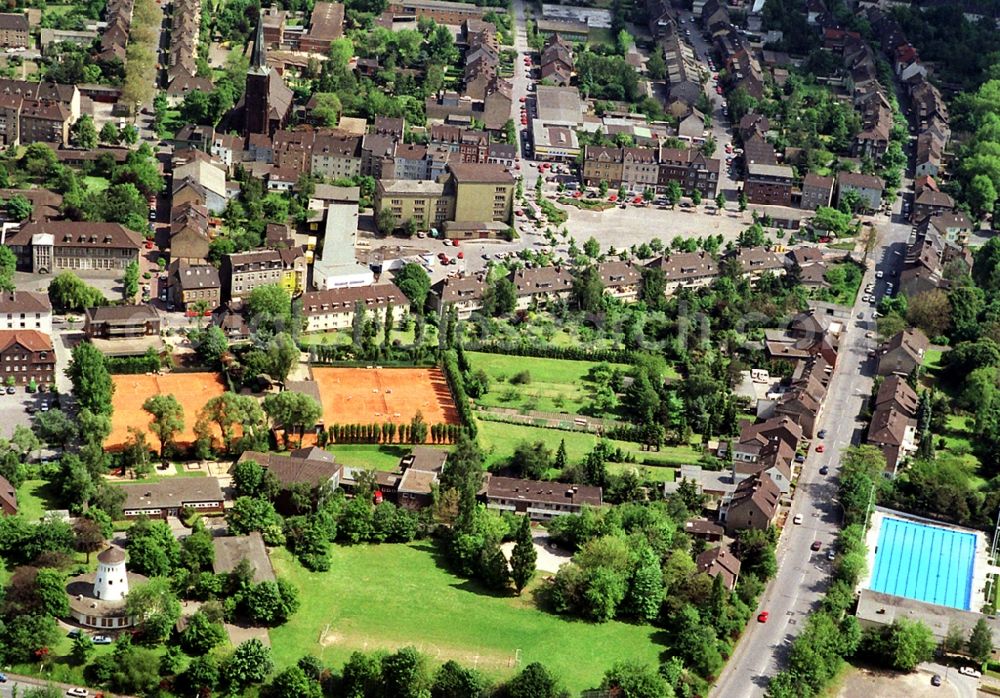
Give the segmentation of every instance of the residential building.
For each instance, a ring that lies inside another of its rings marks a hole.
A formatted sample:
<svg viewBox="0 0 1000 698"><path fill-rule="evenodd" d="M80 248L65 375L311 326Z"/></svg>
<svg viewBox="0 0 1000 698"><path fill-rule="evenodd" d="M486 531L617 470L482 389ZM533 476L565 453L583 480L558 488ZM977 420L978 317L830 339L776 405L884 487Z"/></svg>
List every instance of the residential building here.
<svg viewBox="0 0 1000 698"><path fill-rule="evenodd" d="M211 213L220 214L225 210L229 197L226 184L226 170L224 164L199 151L192 150L176 153L174 158L173 185L173 198L172 202L174 206L188 202L204 205ZM194 197L177 196L188 183L194 186L200 196Z"/></svg>
<svg viewBox="0 0 1000 698"><path fill-rule="evenodd" d="M699 190L704 198L714 199L717 193L721 164L720 160L707 157L696 148L678 149L660 147L658 154L657 190L662 192L672 180L678 182L684 192L689 194L695 190Z"/></svg>
<svg viewBox="0 0 1000 698"><path fill-rule="evenodd" d="M738 580L741 567L741 562L724 545L707 549L697 556L695 560L697 570L713 578L721 576L727 589L734 590Z"/></svg>
<svg viewBox="0 0 1000 698"><path fill-rule="evenodd" d="M15 290L8 292L0 292L0 330L36 330L44 334L52 334L52 306L47 294L25 291Z"/></svg>
<svg viewBox="0 0 1000 698"><path fill-rule="evenodd" d="M918 328L908 328L899 332L882 345L878 366L878 374L885 376L897 375L908 376L916 369L923 364L929 344L928 337Z"/></svg>
<svg viewBox="0 0 1000 698"><path fill-rule="evenodd" d="M56 358L50 335L36 330L0 330L0 381L5 382L11 380L18 385L26 385L33 381L40 385L53 385L55 381L55 370Z"/></svg>
<svg viewBox="0 0 1000 698"><path fill-rule="evenodd" d="M7 236L4 242L16 256L18 269L35 273L46 273L55 274L62 270L120 270L138 259L143 243L139 235L118 223L98 223L74 221L40 221L26 224Z"/></svg>
<svg viewBox="0 0 1000 698"><path fill-rule="evenodd" d="M209 265L193 265L181 260L175 260L168 268L167 288L169 301L181 308L186 308L190 304L204 302L210 311L216 308L221 304L221 282L218 270Z"/></svg>
<svg viewBox="0 0 1000 698"><path fill-rule="evenodd" d="M27 15L20 13L0 13L0 47L7 48L28 48L30 40L29 25Z"/></svg>
<svg viewBox="0 0 1000 698"><path fill-rule="evenodd" d="M506 222L511 221L515 184L513 176L501 165L454 163L448 166L455 191L455 209L453 219L457 222L499 221Z"/></svg>
<svg viewBox="0 0 1000 698"><path fill-rule="evenodd" d="M325 134L316 136L311 150L310 171L312 175L334 180L352 178L361 175L362 153L361 145L363 137L345 135Z"/></svg>
<svg viewBox="0 0 1000 698"><path fill-rule="evenodd" d="M939 288L947 288L950 284L950 279L972 272L973 260L971 251L963 245L964 236L961 227L953 227L949 233L949 223L956 219L950 214L940 214L924 221L918 226L915 242L908 247L903 262L903 267L899 274L899 291L908 297Z"/></svg>
<svg viewBox="0 0 1000 698"><path fill-rule="evenodd" d="M414 219L420 229L425 230L438 226L454 217L454 196L450 191L446 191L446 183L442 181L388 180L382 179L377 182L374 206L376 211L381 211L387 207L393 213L397 226L402 226L409 220Z"/></svg>
<svg viewBox="0 0 1000 698"><path fill-rule="evenodd" d="M738 531L748 529L765 530L773 524L778 514L781 494L779 488L765 472L748 478L738 483L731 495L726 496L720 509L720 521L725 524L727 532L731 535Z"/></svg>
<svg viewBox="0 0 1000 698"><path fill-rule="evenodd" d="M744 194L749 202L754 204L787 206L791 205L792 192L794 181L794 172L790 167L782 165L756 164L752 163L747 166L747 172L744 184Z"/></svg>
<svg viewBox="0 0 1000 698"><path fill-rule="evenodd" d="M625 302L634 302L638 300L641 281L641 267L636 266L630 261L609 261L599 264L597 268L606 294Z"/></svg>
<svg viewBox="0 0 1000 698"><path fill-rule="evenodd" d="M948 246L952 249L964 249L973 230L973 225L963 212L943 211L931 214L918 225L917 237L936 236L946 243L952 243Z"/></svg>
<svg viewBox="0 0 1000 698"><path fill-rule="evenodd" d="M219 272L222 288L222 300L247 298L256 287L267 285L281 285L283 279L284 267L280 253L276 250L258 250L247 252L224 255Z"/></svg>
<svg viewBox="0 0 1000 698"><path fill-rule="evenodd" d="M488 509L527 515L533 520L549 520L559 515L580 513L585 506L599 507L603 504L601 487L561 483L549 481L538 481L505 477L487 474L485 486L481 496Z"/></svg>
<svg viewBox="0 0 1000 698"><path fill-rule="evenodd" d="M431 286L429 299L433 310L439 314L443 314L450 306L454 305L459 319L468 319L475 312L483 308L484 279L480 277L468 277L446 278L442 279Z"/></svg>
<svg viewBox="0 0 1000 698"><path fill-rule="evenodd" d="M885 477L895 477L899 466L906 458L917 450L916 409L917 395L901 376L891 376L884 381L879 391L869 427L866 442L882 451L886 461Z"/></svg>
<svg viewBox="0 0 1000 698"><path fill-rule="evenodd" d="M954 201L948 194L928 188L920 192L914 200L913 209L911 219L912 223L919 223L932 216L942 213L947 213L954 210Z"/></svg>
<svg viewBox="0 0 1000 698"><path fill-rule="evenodd" d="M208 264L208 255L210 242L209 227L209 210L204 206L191 201L171 207L170 238L170 254L171 260L182 260L191 264Z"/></svg>
<svg viewBox="0 0 1000 698"><path fill-rule="evenodd" d="M884 182L876 176L849 172L840 172L837 176L837 206L839 207L845 196L850 192L855 192L860 198L861 205L864 209L874 211L880 209L882 196L884 189Z"/></svg>
<svg viewBox="0 0 1000 698"><path fill-rule="evenodd" d="M377 285L332 288L320 291L303 293L301 301L303 316L306 322L305 332L320 332L348 328L352 327L356 310L359 306L364 308L366 312L384 318L386 306L391 306L394 321L400 321L409 307L409 301L393 283L381 283Z"/></svg>
<svg viewBox="0 0 1000 698"><path fill-rule="evenodd" d="M543 307L554 301L565 301L571 297L573 282L573 276L568 269L558 266L552 267L519 268L510 274L510 279L514 283L518 310L525 310L535 307ZM484 286L481 280L479 285Z"/></svg>
<svg viewBox="0 0 1000 698"><path fill-rule="evenodd" d="M201 514L222 514L224 498L218 479L214 477L202 477L200 478L169 478L164 481L117 485L125 495L123 510L126 519L132 519L142 516L165 519L169 517L178 517L185 508L191 509Z"/></svg>
<svg viewBox="0 0 1000 698"><path fill-rule="evenodd" d="M826 207L830 206L834 184L834 177L821 176L813 173L807 173L803 180L801 194L801 208L809 210L815 210L821 207Z"/></svg>
<svg viewBox="0 0 1000 698"><path fill-rule="evenodd" d="M17 501L16 490L6 478L0 475L0 515L9 516L15 516L18 512L18 505Z"/></svg>
<svg viewBox="0 0 1000 698"><path fill-rule="evenodd" d="M610 187L617 187L621 184L623 176L622 148L602 146L593 146L589 145L584 147L584 157L582 171L583 182L587 186L597 186L603 181Z"/></svg>
<svg viewBox="0 0 1000 698"><path fill-rule="evenodd" d="M649 262L646 266L660 268L664 273L666 284L666 295L671 295L681 288L694 288L708 286L718 275L718 266L714 259L709 253L703 251L688 253L673 253L664 255Z"/></svg>
<svg viewBox="0 0 1000 698"><path fill-rule="evenodd" d="M308 266L304 248L300 246L283 246L278 249L281 258L282 268L281 286L294 298L305 290Z"/></svg>
<svg viewBox="0 0 1000 698"><path fill-rule="evenodd" d="M786 268L785 258L766 247L742 247L732 254L741 269L744 277L753 280L760 278L765 273L770 273L779 276L784 275Z"/></svg>

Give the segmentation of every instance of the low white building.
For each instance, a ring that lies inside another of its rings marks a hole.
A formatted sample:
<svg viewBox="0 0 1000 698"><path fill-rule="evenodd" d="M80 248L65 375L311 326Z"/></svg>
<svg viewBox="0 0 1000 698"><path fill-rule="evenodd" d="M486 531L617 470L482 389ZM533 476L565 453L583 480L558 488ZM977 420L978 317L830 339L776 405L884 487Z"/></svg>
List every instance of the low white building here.
<svg viewBox="0 0 1000 698"><path fill-rule="evenodd" d="M17 290L0 294L0 330L36 330L48 335L52 334L52 308L50 300L46 294Z"/></svg>
<svg viewBox="0 0 1000 698"><path fill-rule="evenodd" d="M355 255L355 247L357 242L359 213L357 205L352 203L331 203L327 208L322 253L313 265L313 283L317 289L322 290L351 287L373 286L375 279L373 271L368 267L358 262Z"/></svg>

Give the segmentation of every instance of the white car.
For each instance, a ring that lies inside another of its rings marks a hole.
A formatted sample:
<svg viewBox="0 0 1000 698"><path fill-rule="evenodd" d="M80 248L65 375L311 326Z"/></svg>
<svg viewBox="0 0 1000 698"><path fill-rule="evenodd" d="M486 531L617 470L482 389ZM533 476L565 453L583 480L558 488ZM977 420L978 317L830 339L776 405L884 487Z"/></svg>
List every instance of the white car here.
<svg viewBox="0 0 1000 698"><path fill-rule="evenodd" d="M793 518L793 524L798 525L802 524L803 520L803 516L800 514L796 514Z"/></svg>
<svg viewBox="0 0 1000 698"><path fill-rule="evenodd" d="M877 270L875 275L877 279L878 278L883 278L884 274L885 273L881 270Z"/></svg>
<svg viewBox="0 0 1000 698"><path fill-rule="evenodd" d="M869 302L870 300L870 296L867 294L866 294L862 296L862 301L865 302Z"/></svg>
<svg viewBox="0 0 1000 698"><path fill-rule="evenodd" d="M67 690L66 693L68 696L72 696L76 698L86 698L89 696L89 692L86 689L73 687Z"/></svg>
<svg viewBox="0 0 1000 698"><path fill-rule="evenodd" d="M982 675L981 671L969 666L964 666L958 669L959 673L971 677L980 678Z"/></svg>

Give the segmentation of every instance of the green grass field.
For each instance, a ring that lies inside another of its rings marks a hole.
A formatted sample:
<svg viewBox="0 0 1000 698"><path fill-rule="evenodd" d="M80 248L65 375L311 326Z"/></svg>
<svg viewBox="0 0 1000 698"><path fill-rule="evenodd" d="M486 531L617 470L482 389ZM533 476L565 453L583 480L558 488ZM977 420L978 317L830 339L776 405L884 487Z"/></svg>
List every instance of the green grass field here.
<svg viewBox="0 0 1000 698"><path fill-rule="evenodd" d="M476 401L480 404L491 407L503 407L578 414L583 410L588 400L588 395L594 384L585 379L596 362L541 358L474 352L466 353L473 370L485 370L491 381L490 392ZM526 370L530 375L530 382L526 384L512 384L509 379ZM610 364L615 368L628 372L629 367L623 364Z"/></svg>
<svg viewBox="0 0 1000 698"><path fill-rule="evenodd" d="M46 480L25 480L17 492L17 497L19 512L28 521L35 522L42 518L46 511L59 508L55 495L51 490L51 486Z"/></svg>
<svg viewBox="0 0 1000 698"><path fill-rule="evenodd" d="M98 193L105 191L109 187L110 182L106 177L86 176L82 178L85 186L89 192Z"/></svg>
<svg viewBox="0 0 1000 698"><path fill-rule="evenodd" d="M512 424L498 422L478 421L478 438L488 465L503 461L510 457L515 447L522 441L532 443L540 440L554 453L558 448L561 440L565 439L568 461L581 462L599 441L595 434ZM643 451L638 443L612 440L611 445L634 454L640 462L645 459L667 466L698 463L701 454L691 446L665 446L659 451Z"/></svg>
<svg viewBox="0 0 1000 698"><path fill-rule="evenodd" d="M400 459L412 450L409 445L348 444L327 446L327 450L335 455L337 462L350 467L354 467L391 472L398 468Z"/></svg>
<svg viewBox="0 0 1000 698"><path fill-rule="evenodd" d="M428 655L435 664L453 659L500 679L537 660L555 672L575 694L598 685L603 673L617 660L630 659L656 665L663 647L655 641L655 628L616 622L593 624L541 612L534 605L530 589L521 597L497 597L481 590L474 583L451 574L440 564L434 543L424 541L409 545L333 547L331 571L323 573L309 573L282 548L270 553L277 574L298 587L303 605L287 624L269 631L276 663L280 668L294 663L304 654L313 653L329 664L341 665L353 651L391 650L411 645Z"/></svg>
<svg viewBox="0 0 1000 698"><path fill-rule="evenodd" d="M924 355L924 358L922 366L927 371L935 371L935 372L941 368L941 362L943 355L943 351L940 349L927 349Z"/></svg>

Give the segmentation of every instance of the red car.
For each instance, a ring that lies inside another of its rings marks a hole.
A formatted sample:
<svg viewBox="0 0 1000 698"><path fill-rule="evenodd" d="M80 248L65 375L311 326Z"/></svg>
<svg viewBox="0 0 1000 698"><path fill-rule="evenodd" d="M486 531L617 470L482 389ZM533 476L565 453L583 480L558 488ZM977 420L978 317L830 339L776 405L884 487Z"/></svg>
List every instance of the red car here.
<svg viewBox="0 0 1000 698"><path fill-rule="evenodd" d="M716 91L720 96L722 93L722 89L720 86L716 86L715 92Z"/></svg>
<svg viewBox="0 0 1000 698"><path fill-rule="evenodd" d="M815 451L822 454L825 450L825 446L824 444L820 444L816 447Z"/></svg>
<svg viewBox="0 0 1000 698"><path fill-rule="evenodd" d="M821 542L817 540L812 543L810 547L812 551L819 551L821 548Z"/></svg>
<svg viewBox="0 0 1000 698"><path fill-rule="evenodd" d="M526 97L523 96L519 98L519 100L521 103L525 103L526 101Z"/></svg>
<svg viewBox="0 0 1000 698"><path fill-rule="evenodd" d="M769 613L766 611L762 611L757 617L758 622L761 623L766 623L769 617Z"/></svg>
<svg viewBox="0 0 1000 698"><path fill-rule="evenodd" d="M617 197L618 198L616 194L611 194L608 198L609 202L613 202L617 201Z"/></svg>

